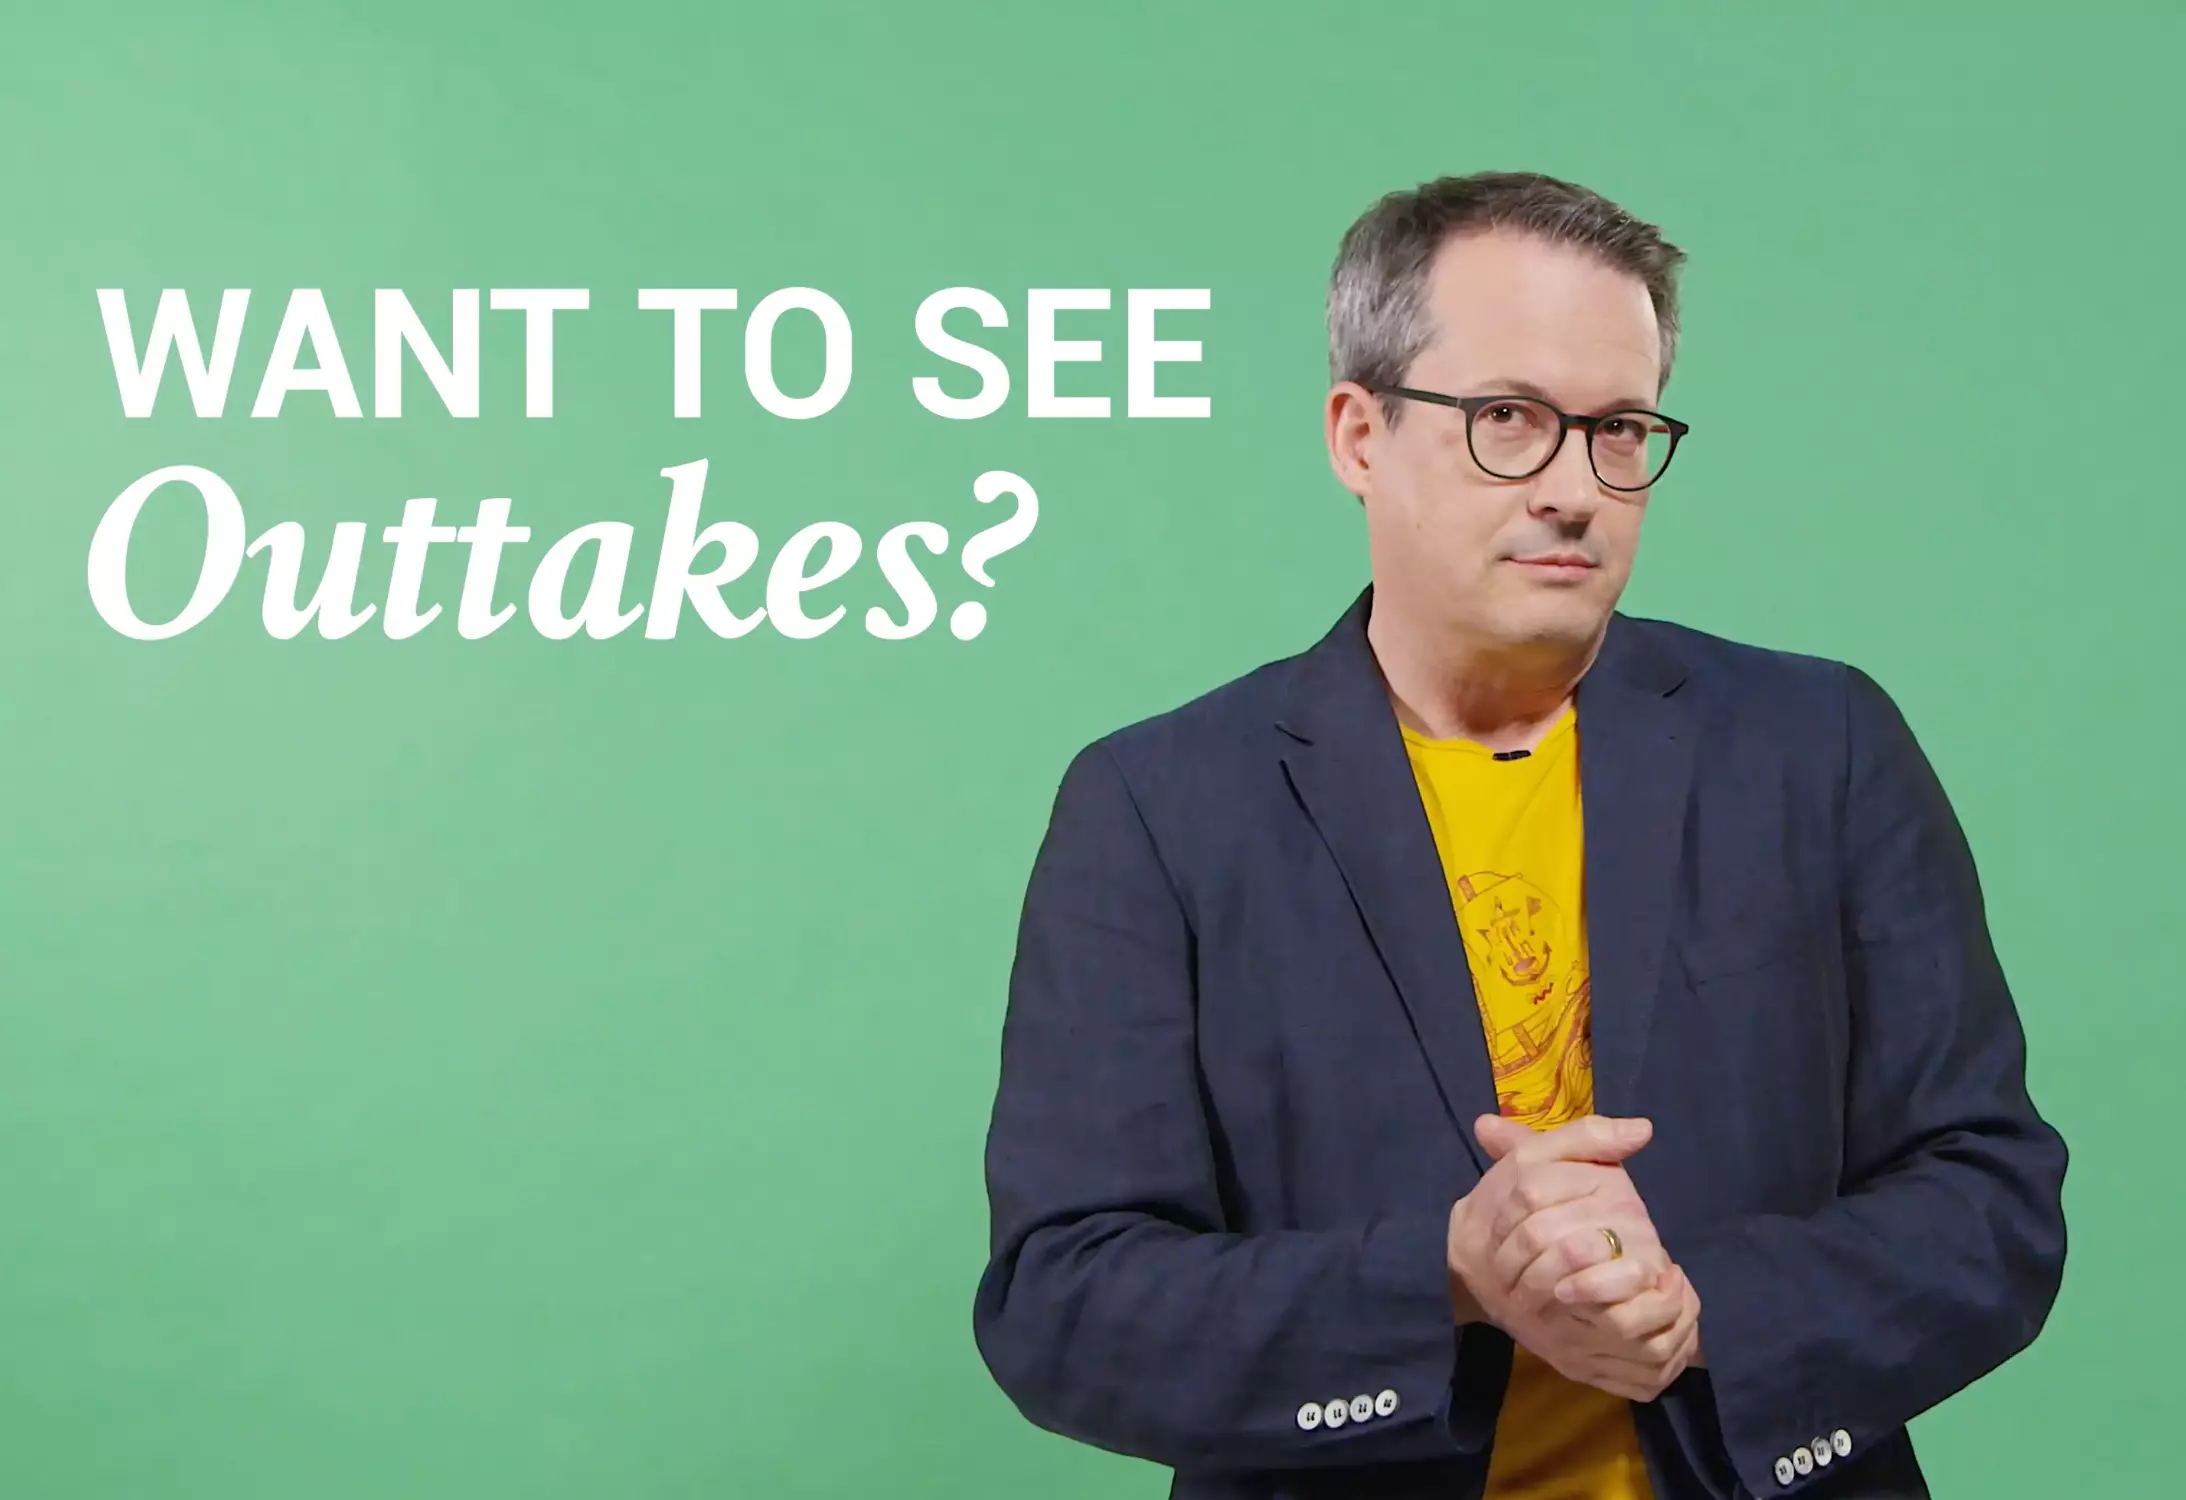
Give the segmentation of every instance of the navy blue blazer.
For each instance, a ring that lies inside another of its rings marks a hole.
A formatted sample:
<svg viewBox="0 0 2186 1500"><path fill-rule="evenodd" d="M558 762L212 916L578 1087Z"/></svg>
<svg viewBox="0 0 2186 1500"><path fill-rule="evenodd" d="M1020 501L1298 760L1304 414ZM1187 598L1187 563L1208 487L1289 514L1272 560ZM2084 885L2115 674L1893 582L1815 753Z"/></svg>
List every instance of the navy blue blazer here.
<svg viewBox="0 0 2186 1500"><path fill-rule="evenodd" d="M1033 1424L1174 1469L1176 1497L1464 1497L1480 1491L1512 1346L1493 1326L1454 1324L1445 1265L1448 1211L1487 1168L1469 1123L1498 1105L1450 893L1366 631L1371 588L1318 645L1080 751L1063 776L1024 902L986 1156L993 1252L975 1294L975 1339L996 1381ZM1654 1139L1628 1166L1669 1251L1699 1291L1706 1363L1633 1412L1658 1497L1926 1495L1904 1424L2027 1346L2045 1320L2062 1276L2064 1144L2028 1099L2022 1029L1988 935L1974 863L1945 794L1893 701L1859 670L1619 615L1577 692L1597 1110L1652 1118Z"/></svg>

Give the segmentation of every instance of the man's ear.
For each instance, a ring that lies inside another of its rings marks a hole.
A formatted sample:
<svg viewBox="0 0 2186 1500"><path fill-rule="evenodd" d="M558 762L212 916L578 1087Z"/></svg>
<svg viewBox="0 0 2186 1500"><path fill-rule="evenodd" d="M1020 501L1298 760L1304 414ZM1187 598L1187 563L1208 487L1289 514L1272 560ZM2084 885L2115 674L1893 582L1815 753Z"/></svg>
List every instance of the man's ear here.
<svg viewBox="0 0 2186 1500"><path fill-rule="evenodd" d="M1372 487L1372 463L1375 440L1386 431L1376 398L1355 382L1342 381L1331 388L1324 404L1324 433L1332 470L1341 484L1363 502Z"/></svg>

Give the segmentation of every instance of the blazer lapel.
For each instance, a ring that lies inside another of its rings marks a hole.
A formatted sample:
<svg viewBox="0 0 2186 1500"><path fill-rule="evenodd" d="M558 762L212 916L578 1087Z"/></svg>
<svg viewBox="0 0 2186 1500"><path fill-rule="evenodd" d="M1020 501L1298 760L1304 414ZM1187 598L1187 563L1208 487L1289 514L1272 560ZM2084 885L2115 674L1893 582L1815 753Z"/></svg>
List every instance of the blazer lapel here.
<svg viewBox="0 0 2186 1500"><path fill-rule="evenodd" d="M1369 586L1323 640L1300 658L1279 725L1290 740L1281 757L1291 784L1334 859L1397 992L1455 1125L1481 1171L1490 1164L1472 1134L1471 1121L1499 1108L1467 958L1442 866L1383 679L1366 634L1373 592ZM1695 751L1690 709L1672 695L1685 678L1681 665L1622 615L1613 617L1603 647L1576 692L1585 848L1585 913L1590 957L1593 1070L1597 1113L1633 1113L1671 912Z"/></svg>
<svg viewBox="0 0 2186 1500"><path fill-rule="evenodd" d="M1672 696L1685 675L1675 659L1644 638L1633 621L1614 616L1602 650L1576 692L1585 852L1584 883L1590 969L1593 1066L1597 1113L1632 1114L1659 981L1692 776L1695 736L1689 706Z"/></svg>
<svg viewBox="0 0 2186 1500"><path fill-rule="evenodd" d="M1400 997L1456 1128L1481 1171L1490 1165L1472 1134L1472 1120L1499 1109L1469 967L1446 879L1386 689L1365 633L1372 593L1369 587L1323 641L1299 659L1292 692L1279 724L1291 741L1281 756L1292 785L1328 848Z"/></svg>

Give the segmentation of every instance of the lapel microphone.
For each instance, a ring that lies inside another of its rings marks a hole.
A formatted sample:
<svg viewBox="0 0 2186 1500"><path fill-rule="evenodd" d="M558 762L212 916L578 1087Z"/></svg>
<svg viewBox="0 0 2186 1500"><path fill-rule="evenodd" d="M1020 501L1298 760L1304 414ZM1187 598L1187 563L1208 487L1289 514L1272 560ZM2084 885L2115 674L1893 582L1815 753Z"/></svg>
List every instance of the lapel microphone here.
<svg viewBox="0 0 2186 1500"><path fill-rule="evenodd" d="M1514 761L1529 757L1532 752L1527 748L1497 752L1491 752L1491 758L1497 761Z"/></svg>

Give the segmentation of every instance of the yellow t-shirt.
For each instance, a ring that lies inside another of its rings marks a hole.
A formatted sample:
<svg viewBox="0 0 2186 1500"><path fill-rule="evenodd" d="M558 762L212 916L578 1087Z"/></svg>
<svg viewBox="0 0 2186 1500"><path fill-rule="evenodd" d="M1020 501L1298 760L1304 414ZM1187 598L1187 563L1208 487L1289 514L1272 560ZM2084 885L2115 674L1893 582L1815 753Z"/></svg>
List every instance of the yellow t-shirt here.
<svg viewBox="0 0 2186 1500"><path fill-rule="evenodd" d="M1486 747L1466 740L1434 740L1405 729L1407 749L1445 870L1466 948L1502 1114L1543 1130L1593 1111L1589 972L1583 906L1583 834L1575 716L1568 710L1530 756L1498 761ZM1651 1490L1626 1401L1562 1376L1520 1346L1497 1423L1486 1500L1651 1500Z"/></svg>

